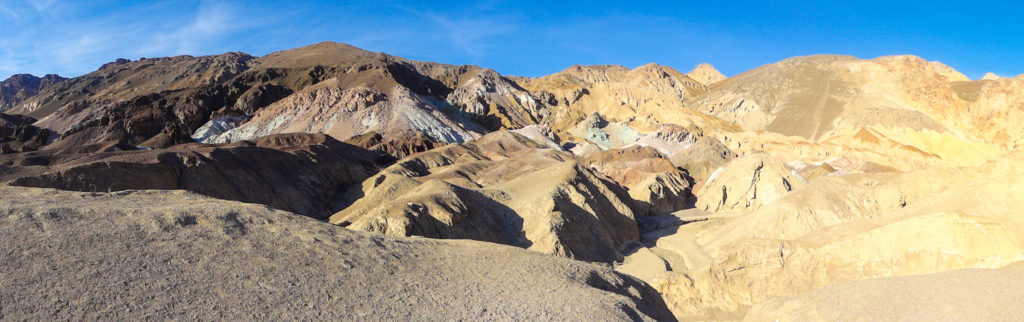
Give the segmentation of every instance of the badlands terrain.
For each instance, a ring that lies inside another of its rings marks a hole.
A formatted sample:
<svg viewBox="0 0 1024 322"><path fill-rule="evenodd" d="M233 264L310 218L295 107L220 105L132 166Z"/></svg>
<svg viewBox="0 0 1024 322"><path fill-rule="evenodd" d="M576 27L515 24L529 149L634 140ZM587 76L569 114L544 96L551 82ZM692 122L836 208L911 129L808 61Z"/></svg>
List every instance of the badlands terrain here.
<svg viewBox="0 0 1024 322"><path fill-rule="evenodd" d="M685 72L666 66L575 66L537 79L505 75L484 67L415 61L335 43L321 43L257 57L242 53L114 61L80 77L14 75L0 86L0 319L151 319L169 317L196 319L553 320L1019 320L1024 318L1024 159L1024 76L970 79L947 65L907 55L868 59L826 55L789 58L727 78L706 63Z"/></svg>

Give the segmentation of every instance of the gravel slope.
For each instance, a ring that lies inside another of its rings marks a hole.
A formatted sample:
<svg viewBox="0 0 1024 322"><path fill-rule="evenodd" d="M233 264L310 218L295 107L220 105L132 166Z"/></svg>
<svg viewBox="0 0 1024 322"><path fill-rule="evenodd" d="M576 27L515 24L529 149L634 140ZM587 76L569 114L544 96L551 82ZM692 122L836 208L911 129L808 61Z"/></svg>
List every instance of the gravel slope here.
<svg viewBox="0 0 1024 322"><path fill-rule="evenodd" d="M214 199L182 191L129 191L113 193L87 193L16 187L0 187L0 300L0 319L118 319L276 319L471 320L668 320L673 319L658 294L646 284L601 266L554 257L506 246L470 241L451 241L374 236L257 205Z"/></svg>
<svg viewBox="0 0 1024 322"><path fill-rule="evenodd" d="M744 321L808 321L812 320L855 321L915 320L920 321L1019 321L1024 318L1024 263L1019 263L998 269L965 269L922 275L883 278L846 282L796 296L773 299L753 306Z"/></svg>

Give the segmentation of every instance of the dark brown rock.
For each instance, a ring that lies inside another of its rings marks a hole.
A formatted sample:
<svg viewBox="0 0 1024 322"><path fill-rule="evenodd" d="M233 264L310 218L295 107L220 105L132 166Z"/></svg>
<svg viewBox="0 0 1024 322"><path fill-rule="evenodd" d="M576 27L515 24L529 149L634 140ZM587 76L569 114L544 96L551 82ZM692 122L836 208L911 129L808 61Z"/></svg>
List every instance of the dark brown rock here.
<svg viewBox="0 0 1024 322"><path fill-rule="evenodd" d="M0 154L34 151L47 144L50 137L50 132L32 125L36 120L30 117L15 115L11 115L0 113Z"/></svg>
<svg viewBox="0 0 1024 322"><path fill-rule="evenodd" d="M323 220L342 206L338 198L350 185L359 183L375 173L380 155L318 134L284 134L264 137L254 141L222 145L186 144L166 149L148 150L125 150L137 148L127 144L117 144L102 151L79 153L44 151L11 155L0 157L0 165L6 165L0 172L0 180L11 185L54 188L69 190L100 192L142 189L187 190L218 198L262 204Z"/></svg>
<svg viewBox="0 0 1024 322"><path fill-rule="evenodd" d="M27 74L16 74L5 80L0 82L0 112L8 110L37 94L39 92L67 79L58 75L50 74L40 77Z"/></svg>

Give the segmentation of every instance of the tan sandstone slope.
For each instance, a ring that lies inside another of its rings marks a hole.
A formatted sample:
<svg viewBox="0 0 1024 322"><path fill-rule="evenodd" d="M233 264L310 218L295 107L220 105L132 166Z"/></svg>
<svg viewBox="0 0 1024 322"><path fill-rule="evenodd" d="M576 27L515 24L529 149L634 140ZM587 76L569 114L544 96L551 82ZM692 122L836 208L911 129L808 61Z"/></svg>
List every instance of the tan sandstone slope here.
<svg viewBox="0 0 1024 322"><path fill-rule="evenodd" d="M774 297L795 295L840 282L870 278L932 273L961 268L990 268L999 267L1024 259L1024 224L1016 214L1024 210L1024 191L1016 188L1024 184L1023 155L1014 153L973 168L962 169L930 168L901 174L885 173L823 177L744 214L711 218L707 221L689 224L656 241L655 251L667 250L684 259L683 269L663 273L651 281L662 293L677 316L684 319L700 317L741 318L748 307ZM734 182L737 187L748 187L753 176Z"/></svg>
<svg viewBox="0 0 1024 322"><path fill-rule="evenodd" d="M791 168L779 160L772 157L766 153L757 152L748 154L733 160L716 170L698 189L696 206L703 210L713 212L738 211L754 210L764 205L772 202L791 191L804 185L804 179Z"/></svg>
<svg viewBox="0 0 1024 322"><path fill-rule="evenodd" d="M956 100L949 82L968 80L964 76L943 65L908 56L884 57L872 60L862 60L846 56L810 56L793 58L746 72L719 84L707 95L690 102L690 107L735 123L749 130L766 130L813 139L829 136L830 132L850 127L871 125L908 127L917 130L948 130L938 114L963 109L963 103ZM887 117L878 118L883 112ZM934 106L937 102L945 106Z"/></svg>
<svg viewBox="0 0 1024 322"><path fill-rule="evenodd" d="M711 65L707 63L701 63L692 70L685 74L689 77L700 82L705 85L709 86L716 83L727 79L727 77L721 73Z"/></svg>
<svg viewBox="0 0 1024 322"><path fill-rule="evenodd" d="M0 258L0 311L5 319L67 319L138 320L176 316L197 319L328 319L357 320L366 319L411 320L429 319L538 320L564 319L673 320L659 296L647 284L600 266L548 256L511 247L471 241L447 241L373 236L258 205L224 201L178 191L129 191L114 193L83 193L31 188L0 187L0 236L5 242Z"/></svg>
<svg viewBox="0 0 1024 322"><path fill-rule="evenodd" d="M551 116L545 120L557 134L562 135L595 113L609 122L621 122L634 130L646 133L656 130L662 123L693 124L710 129L735 129L733 125L683 107L683 102L708 91L705 85L672 68L655 64L648 64L632 69L611 65L589 66L573 66L561 72L538 78L512 78L520 85L533 93L539 100L550 105ZM572 140L567 135L566 140L580 142L583 138Z"/></svg>
<svg viewBox="0 0 1024 322"><path fill-rule="evenodd" d="M924 275L882 278L841 283L796 296L769 300L752 307L743 321L852 320L885 320L902 317L933 321L960 320L1015 320L1024 315L1024 264L1014 264L1007 267L998 269L965 269Z"/></svg>
<svg viewBox="0 0 1024 322"><path fill-rule="evenodd" d="M965 76L945 65L912 56L889 56L866 60L845 56L820 55L792 58L752 70L719 83L706 94L687 101L687 106L736 124L747 130L765 130L817 140L855 131L861 127L873 127L889 135L893 132L909 131L915 134L934 132L962 140L981 142L1007 147L1016 147L1019 128L991 120L996 118L1014 120L1024 113L1017 98L1022 94L1011 89L1019 87L1019 80L1009 79L971 81Z"/></svg>
<svg viewBox="0 0 1024 322"><path fill-rule="evenodd" d="M522 247L541 252L589 261L610 262L621 258L620 250L638 239L634 198L618 183L604 174L580 163L570 153L553 149L512 132L500 131L488 135L471 143L451 145L410 156L365 181L360 190L354 190L347 195L355 203L331 217L329 221L352 229L402 236L415 235L439 238L465 238L489 241ZM637 192L638 204L654 193L652 189L675 191L667 197L688 198L688 183L684 181L662 182L656 180L649 182L644 178L628 178Z"/></svg>

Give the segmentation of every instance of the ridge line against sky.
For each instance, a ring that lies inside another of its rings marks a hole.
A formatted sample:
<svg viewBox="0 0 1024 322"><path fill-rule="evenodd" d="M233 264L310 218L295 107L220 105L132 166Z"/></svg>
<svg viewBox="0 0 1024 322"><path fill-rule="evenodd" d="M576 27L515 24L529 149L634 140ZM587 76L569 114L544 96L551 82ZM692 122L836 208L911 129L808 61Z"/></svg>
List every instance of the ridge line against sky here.
<svg viewBox="0 0 1024 322"><path fill-rule="evenodd" d="M1024 2L933 2L926 5L895 1L863 1L855 3L834 3L830 1L805 1L786 5L749 1L714 3L692 1L652 2L637 6L616 2L560 3L495 1L481 2L449 2L384 1L337 3L330 1L132 1L0 0L0 80L16 73L83 75L116 58L162 57L187 54L196 56L238 51L259 55L325 41L334 41L417 60L490 67L505 75L540 76L557 72L572 65L613 64L633 67L652 62L686 71L699 63L708 62L729 76L790 57L817 54L837 54L868 58L886 55L908 54L942 62L975 79L989 72L1011 77L1024 72L1024 40L1016 23L1024 20Z"/></svg>

